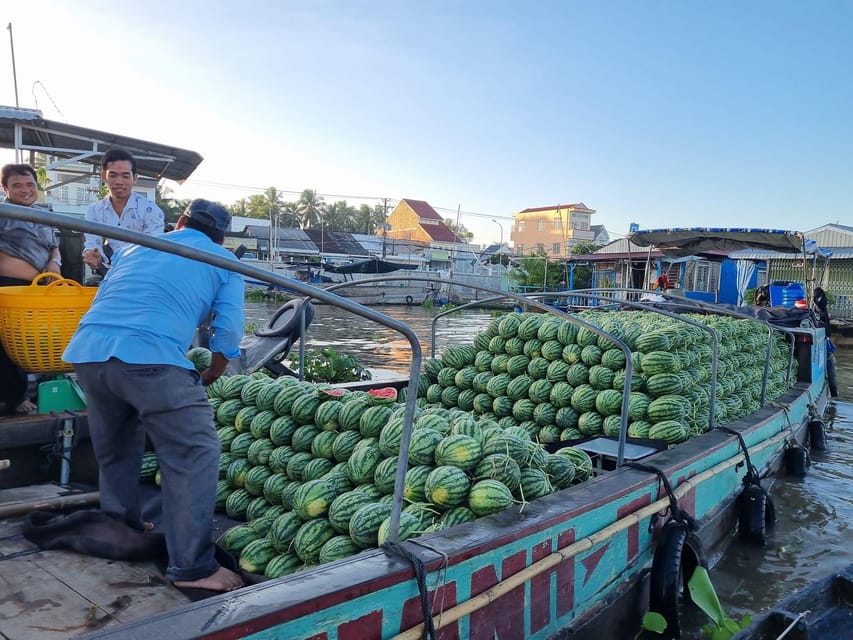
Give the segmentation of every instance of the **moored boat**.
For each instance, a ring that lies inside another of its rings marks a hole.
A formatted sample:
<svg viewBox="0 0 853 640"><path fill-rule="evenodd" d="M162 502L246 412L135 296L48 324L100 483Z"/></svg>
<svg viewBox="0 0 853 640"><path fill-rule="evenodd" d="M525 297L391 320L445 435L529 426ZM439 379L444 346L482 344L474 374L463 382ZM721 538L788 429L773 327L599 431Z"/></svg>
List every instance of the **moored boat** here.
<svg viewBox="0 0 853 640"><path fill-rule="evenodd" d="M737 635L732 640L762 640L772 638L787 638L791 640L834 640L838 638L848 637L853 626L853 564L843 570L815 582L788 597Z"/></svg>
<svg viewBox="0 0 853 640"><path fill-rule="evenodd" d="M746 444L750 464L744 467L745 458L738 437L716 428L711 410L706 425L684 442L663 450L627 442L632 353L621 337L591 322L591 317L559 314L533 300L519 300L592 334L596 345L600 337L625 350L622 407L618 435L586 446L598 466L589 480L457 526L436 530L395 544L372 549L190 604L149 577L146 589L139 582L111 602L80 599L61 611L66 636L79 618L75 632L92 631L89 637L151 638L240 637L315 638L418 638L431 626L439 638L632 637L650 589L656 589L661 577L648 574L667 519L677 513L671 500L698 525L693 533L703 543L705 559L712 559L731 536L737 514L734 507L747 470L762 475L781 464L783 454L795 441L803 442L808 423L820 414L826 402L825 347L822 329L805 326L779 333L762 323L769 337L763 349L769 354L780 334L794 351L796 382L727 424ZM42 577L29 582L30 591L23 592L14 624L38 638L63 625L30 619ZM420 350L413 344L414 365L404 417L406 421L400 460L406 461L420 371ZM664 569L670 582L696 560L679 548ZM633 459L656 468L674 489L668 497L656 473L622 464ZM155 586L172 595L145 609ZM392 503L399 519L402 483L398 476ZM63 581L85 596L85 588L66 574ZM92 471L91 460L78 455L72 462ZM45 565L38 550L30 550L31 563ZM337 302L331 295L304 287L305 292ZM87 572L85 561L75 556L76 573ZM87 626L86 611L102 624ZM130 580L111 579L123 589ZM711 385L710 406L718 396Z"/></svg>

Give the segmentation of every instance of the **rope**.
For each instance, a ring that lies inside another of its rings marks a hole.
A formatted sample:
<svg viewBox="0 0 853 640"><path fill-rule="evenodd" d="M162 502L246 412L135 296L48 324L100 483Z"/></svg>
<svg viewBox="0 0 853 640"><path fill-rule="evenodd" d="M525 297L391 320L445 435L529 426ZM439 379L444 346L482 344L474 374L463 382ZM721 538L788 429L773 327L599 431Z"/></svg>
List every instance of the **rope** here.
<svg viewBox="0 0 853 640"><path fill-rule="evenodd" d="M720 431L736 437L739 443L740 448L743 453L747 468L747 472L742 481L745 486L753 485L760 486L760 476L756 468L752 463L749 454L748 448L742 436L742 434L728 427L723 426L716 429Z"/></svg>
<svg viewBox="0 0 853 640"><path fill-rule="evenodd" d="M672 519L676 521L687 525L690 530L695 530L696 526L694 518L679 507L678 500L670 483L664 472L660 469L656 467L636 462L625 462L623 466L628 466L643 471L656 474L666 493L669 500L669 509Z"/></svg>
<svg viewBox="0 0 853 640"><path fill-rule="evenodd" d="M449 564L449 557L446 552L424 542L412 538L409 542L422 547L431 551L442 557L442 562L437 573L432 605L433 611L435 611L439 588L441 588L441 601L438 607L437 626L439 630L442 626L442 616L444 612L444 605L446 594L444 587L446 580L447 572Z"/></svg>
<svg viewBox="0 0 853 640"><path fill-rule="evenodd" d="M425 577L426 573L423 562L416 556L399 544L388 541L382 545L383 550L392 555L396 555L408 561L412 564L415 573L415 577L418 587L425 628L423 637L429 640L436 640L436 635L431 606L429 602L428 593Z"/></svg>

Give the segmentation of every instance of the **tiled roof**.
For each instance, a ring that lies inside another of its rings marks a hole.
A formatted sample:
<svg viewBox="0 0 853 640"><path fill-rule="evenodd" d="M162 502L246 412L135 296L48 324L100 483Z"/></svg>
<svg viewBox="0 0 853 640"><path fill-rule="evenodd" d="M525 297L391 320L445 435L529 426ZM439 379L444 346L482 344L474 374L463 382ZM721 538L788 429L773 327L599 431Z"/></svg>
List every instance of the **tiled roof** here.
<svg viewBox="0 0 853 640"><path fill-rule="evenodd" d="M424 201L405 198L401 201L408 204L409 206L420 218L427 219L444 220L427 201Z"/></svg>
<svg viewBox="0 0 853 640"><path fill-rule="evenodd" d="M442 242L460 243L461 241L445 224L443 219L434 208L425 201L404 198L402 201L409 205L409 206L421 220L435 220L440 222L440 224L420 224L421 229L428 234L433 241Z"/></svg>

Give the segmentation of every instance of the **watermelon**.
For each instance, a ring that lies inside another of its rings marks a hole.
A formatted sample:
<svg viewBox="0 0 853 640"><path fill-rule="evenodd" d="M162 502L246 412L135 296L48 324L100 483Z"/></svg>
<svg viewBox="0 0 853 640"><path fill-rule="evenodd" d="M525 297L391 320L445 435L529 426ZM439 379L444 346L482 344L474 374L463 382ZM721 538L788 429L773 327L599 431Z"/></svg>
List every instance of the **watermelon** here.
<svg viewBox="0 0 853 640"><path fill-rule="evenodd" d="M266 465L256 465L249 469L246 474L244 480L244 487L248 492L254 496L262 496L264 483L273 473Z"/></svg>
<svg viewBox="0 0 853 640"><path fill-rule="evenodd" d="M452 466L439 466L428 475L425 486L426 499L440 508L448 508L462 505L467 497L470 486L470 480L462 469Z"/></svg>
<svg viewBox="0 0 853 640"><path fill-rule="evenodd" d="M253 441L247 449L246 454L248 461L254 465L267 465L272 451L276 448L272 441L266 438L261 438Z"/></svg>
<svg viewBox="0 0 853 640"><path fill-rule="evenodd" d="M335 530L327 519L323 518L316 518L304 523L298 530L293 538L292 547L293 551L301 560L307 564L313 564L318 562L320 551L324 544L337 534Z"/></svg>
<svg viewBox="0 0 853 640"><path fill-rule="evenodd" d="M411 513L401 512L399 521L398 536L398 542L402 542L410 538L415 537L421 533L422 529L420 519ZM377 535L377 544L380 546L389 540L391 517L387 516L382 522L379 527Z"/></svg>
<svg viewBox="0 0 853 640"><path fill-rule="evenodd" d="M304 425L312 424L316 412L322 401L316 391L312 392L305 392L294 400L290 408L290 414L297 424Z"/></svg>
<svg viewBox="0 0 853 640"><path fill-rule="evenodd" d="M593 469L592 460L586 452L576 447L567 446L555 451L555 455L565 456L571 460L575 467L575 480L578 482L586 480L592 475Z"/></svg>
<svg viewBox="0 0 853 640"><path fill-rule="evenodd" d="M397 390L392 387L384 387L382 388L367 390L367 396L368 404L372 406L387 405L397 401Z"/></svg>
<svg viewBox="0 0 853 640"><path fill-rule="evenodd" d="M302 474L303 483L311 480L316 480L321 478L331 471L335 463L327 458L317 457L308 462L303 469Z"/></svg>
<svg viewBox="0 0 853 640"><path fill-rule="evenodd" d="M382 458L382 454L376 438L372 438L368 440L363 440L354 449L346 464L346 475L356 485L371 483L372 482L375 470Z"/></svg>
<svg viewBox="0 0 853 640"><path fill-rule="evenodd" d="M390 515L391 507L387 505L379 503L371 503L358 508L352 515L349 522L349 532L350 536L355 543L362 548L368 548L377 546L378 540L379 529L383 521Z"/></svg>
<svg viewBox="0 0 853 640"><path fill-rule="evenodd" d="M408 463L414 466L421 465L432 465L434 462L434 455L437 446L442 439L441 433L432 429L425 428L420 430L420 428L412 432L408 456Z"/></svg>
<svg viewBox="0 0 853 640"><path fill-rule="evenodd" d="M246 521L253 521L262 517L263 517L266 511L271 505L263 496L256 496L249 503L246 510L245 517Z"/></svg>
<svg viewBox="0 0 853 640"><path fill-rule="evenodd" d="M421 503L426 501L425 485L428 476L433 469L433 466L423 465L411 467L407 469L404 480L403 498L412 503Z"/></svg>
<svg viewBox="0 0 853 640"><path fill-rule="evenodd" d="M295 492L292 500L294 512L304 521L325 516L331 503L337 496L333 487L326 481L317 479L304 482Z"/></svg>
<svg viewBox="0 0 853 640"><path fill-rule="evenodd" d="M301 569L303 565L302 561L296 554L290 553L282 553L272 558L268 563L263 574L270 579L282 577L293 573Z"/></svg>
<svg viewBox="0 0 853 640"><path fill-rule="evenodd" d="M619 414L621 411L623 395L621 392L611 389L605 389L598 393L595 400L595 407L599 413L605 416L613 416Z"/></svg>
<svg viewBox="0 0 853 640"><path fill-rule="evenodd" d="M273 411L269 410L257 412L252 419L249 426L249 431L255 438L268 438L273 424L278 417ZM236 419L235 424L236 427Z"/></svg>
<svg viewBox="0 0 853 640"><path fill-rule="evenodd" d="M449 465L454 466L466 471L475 467L482 457L482 448L479 442L472 436L461 434L447 436L439 442L434 453L435 462L437 466Z"/></svg>
<svg viewBox="0 0 853 640"><path fill-rule="evenodd" d="M508 487L499 481L494 479L485 479L477 482L471 487L468 497L468 506L478 517L488 515L508 508L512 505L513 499L512 493Z"/></svg>
<svg viewBox="0 0 853 640"><path fill-rule="evenodd" d="M520 482L520 468L518 463L514 459L507 455L503 454L491 454L481 459L472 472L473 477L478 480L487 479L493 479L498 480L512 491L516 488Z"/></svg>
<svg viewBox="0 0 853 640"><path fill-rule="evenodd" d="M221 479L217 481L215 509L217 511L224 511L227 498L232 491L232 489L227 480Z"/></svg>
<svg viewBox="0 0 853 640"><path fill-rule="evenodd" d="M217 541L218 544L228 551L237 555L250 543L257 540L261 537L255 529L247 524L232 526L224 532Z"/></svg>
<svg viewBox="0 0 853 640"><path fill-rule="evenodd" d="M295 453L291 447L286 445L276 447L270 452L267 464L274 473L285 473L287 469L287 465L290 459Z"/></svg>
<svg viewBox="0 0 853 640"><path fill-rule="evenodd" d="M352 516L358 509L365 505L374 503L374 499L365 493L360 491L350 491L341 494L334 499L328 509L328 519L333 528L339 533L348 533L349 529L349 523Z"/></svg>
<svg viewBox="0 0 853 640"><path fill-rule="evenodd" d="M253 497L249 492L244 489L237 489L230 494L226 500L225 507L226 513L231 519L245 520L247 510L250 502L252 501Z"/></svg>
<svg viewBox="0 0 853 640"><path fill-rule="evenodd" d="M333 400L334 401L324 401L317 407L314 417L314 424L324 431L337 431L339 424L338 416L345 404L341 402ZM323 390L320 396L323 399Z"/></svg>
<svg viewBox="0 0 853 640"><path fill-rule="evenodd" d="M344 462L348 460L355 447L361 440L361 435L359 431L354 431L350 430L341 432L336 436L332 446L332 453L335 460L339 462Z"/></svg>
<svg viewBox="0 0 853 640"><path fill-rule="evenodd" d="M270 504L281 504L281 494L284 487L289 481L286 475L282 472L272 473L264 482L262 490L262 494Z"/></svg>
<svg viewBox="0 0 853 640"><path fill-rule="evenodd" d="M229 465L226 471L225 478L232 488L243 488L244 486L246 475L253 465L245 458L235 458Z"/></svg>
<svg viewBox="0 0 853 640"><path fill-rule="evenodd" d="M515 494L520 500L527 502L537 499L552 492L553 488L545 473L539 469L529 468L522 468L519 487L516 489Z"/></svg>
<svg viewBox="0 0 853 640"><path fill-rule="evenodd" d="M374 485L384 494L392 494L394 490L398 461L398 457L389 457L382 460L377 466L374 472L373 481Z"/></svg>
<svg viewBox="0 0 853 640"><path fill-rule="evenodd" d="M291 445L296 452L310 452L314 438L321 432L314 424L306 424L298 427L294 432L291 439Z"/></svg>
<svg viewBox="0 0 853 640"><path fill-rule="evenodd" d="M187 359L191 362L196 370L200 372L210 368L212 361L212 352L207 348L199 346L189 350L186 354Z"/></svg>
<svg viewBox="0 0 853 640"><path fill-rule="evenodd" d="M268 436L275 446L290 445L293 434L298 426L291 416L279 416L271 423Z"/></svg>
<svg viewBox="0 0 853 640"><path fill-rule="evenodd" d="M438 529L448 529L474 520L478 517L471 509L466 506L459 506L448 510L442 515L438 522Z"/></svg>
<svg viewBox="0 0 853 640"><path fill-rule="evenodd" d="M349 535L337 535L329 539L321 548L318 559L321 564L345 558L356 554L361 551L361 547L356 544Z"/></svg>
<svg viewBox="0 0 853 640"><path fill-rule="evenodd" d="M316 458L334 459L334 443L340 434L334 431L321 431L313 438L311 445L311 453ZM324 403L327 404L334 404L332 403Z"/></svg>
<svg viewBox="0 0 853 640"><path fill-rule="evenodd" d="M648 437L654 439L659 439L664 440L670 444L677 444L688 439L690 433L688 429L682 422L675 420L664 420L654 424L650 427Z"/></svg>
<svg viewBox="0 0 853 640"><path fill-rule="evenodd" d="M547 458L545 471L553 486L557 489L564 489L571 485L575 477L575 467L573 462L567 457L554 454L548 454Z"/></svg>
<svg viewBox="0 0 853 640"><path fill-rule="evenodd" d="M286 471L288 478L301 482L303 479L303 473L304 469L313 458L309 452L295 452L290 458L287 464Z"/></svg>
<svg viewBox="0 0 853 640"><path fill-rule="evenodd" d="M234 421L234 427L239 433L250 432L250 424L259 411L255 406L244 406L236 415Z"/></svg>
<svg viewBox="0 0 853 640"><path fill-rule="evenodd" d="M158 459L154 452L145 452L142 459L142 463L140 471L140 480L144 482L147 481L153 481L155 475L159 467Z"/></svg>
<svg viewBox="0 0 853 640"><path fill-rule="evenodd" d="M366 438L378 438L382 429L388 422L393 412L392 408L384 404L370 406L362 413L359 424L359 430L362 436Z"/></svg>

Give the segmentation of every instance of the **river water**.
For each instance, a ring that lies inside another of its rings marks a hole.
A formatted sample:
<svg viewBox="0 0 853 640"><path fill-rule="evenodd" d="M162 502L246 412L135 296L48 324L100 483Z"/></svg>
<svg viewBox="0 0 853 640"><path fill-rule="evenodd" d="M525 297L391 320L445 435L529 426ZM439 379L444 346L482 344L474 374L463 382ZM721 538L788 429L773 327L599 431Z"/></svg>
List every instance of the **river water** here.
<svg viewBox="0 0 853 640"><path fill-rule="evenodd" d="M724 608L730 617L739 618L745 613L755 617L805 585L853 562L853 470L850 465L853 450L853 349L837 351L839 398L829 406L832 419L827 426L828 452L812 453L812 465L806 478L796 479L779 474L771 491L779 520L766 547L758 548L734 541L710 574ZM362 366L406 373L411 365L411 350L408 341L396 332L329 306L317 305L305 349L314 350L330 347L340 352L355 355ZM436 348L439 353L448 346L470 343L474 334L487 326L497 312L482 309L468 310L440 318L433 324L437 311L421 307L383 306L375 309L411 326L420 339L424 357L431 355L431 336L434 325ZM247 322L263 324L276 309L276 305L265 303L247 303ZM698 630L691 638L704 637ZM706 621L696 617L696 625Z"/></svg>

